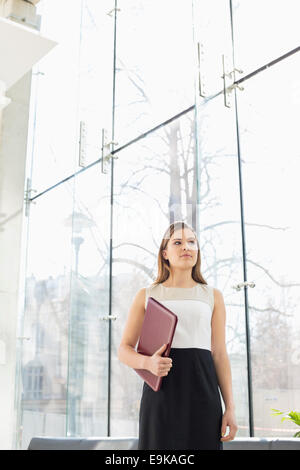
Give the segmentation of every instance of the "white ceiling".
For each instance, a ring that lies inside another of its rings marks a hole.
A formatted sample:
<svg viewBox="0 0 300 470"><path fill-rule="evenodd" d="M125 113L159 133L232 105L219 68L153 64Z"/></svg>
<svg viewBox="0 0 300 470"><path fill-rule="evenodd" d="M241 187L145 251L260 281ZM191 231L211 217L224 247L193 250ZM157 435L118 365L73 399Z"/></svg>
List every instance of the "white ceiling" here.
<svg viewBox="0 0 300 470"><path fill-rule="evenodd" d="M58 43L42 36L39 31L30 28L19 24L13 21L0 17L0 81L4 82L7 89L20 79L26 73L42 58Z"/></svg>

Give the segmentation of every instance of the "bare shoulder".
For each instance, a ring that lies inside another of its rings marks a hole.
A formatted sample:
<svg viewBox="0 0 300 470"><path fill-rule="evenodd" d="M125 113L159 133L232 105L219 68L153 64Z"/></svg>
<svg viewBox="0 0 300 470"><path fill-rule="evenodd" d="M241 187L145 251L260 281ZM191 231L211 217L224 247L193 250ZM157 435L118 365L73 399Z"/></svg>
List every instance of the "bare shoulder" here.
<svg viewBox="0 0 300 470"><path fill-rule="evenodd" d="M224 297L223 296L222 292L218 289L214 287L213 289L214 301L214 305L213 309L214 317L217 313L219 314L224 311L225 307Z"/></svg>
<svg viewBox="0 0 300 470"><path fill-rule="evenodd" d="M215 301L219 301L223 299L223 295L221 291L218 289L214 287L213 286L213 290Z"/></svg>
<svg viewBox="0 0 300 470"><path fill-rule="evenodd" d="M146 289L145 287L140 289L136 293L134 301L136 301L138 304L143 305L145 304L146 293Z"/></svg>
<svg viewBox="0 0 300 470"><path fill-rule="evenodd" d="M125 344L134 347L136 346L141 330L144 318L145 311L144 307L145 301L145 288L140 288L136 293L129 310L123 333L121 340L120 346Z"/></svg>
<svg viewBox="0 0 300 470"><path fill-rule="evenodd" d="M136 293L132 301L132 303L131 307L136 311L144 314L145 309L146 295L146 287L142 288L140 288Z"/></svg>

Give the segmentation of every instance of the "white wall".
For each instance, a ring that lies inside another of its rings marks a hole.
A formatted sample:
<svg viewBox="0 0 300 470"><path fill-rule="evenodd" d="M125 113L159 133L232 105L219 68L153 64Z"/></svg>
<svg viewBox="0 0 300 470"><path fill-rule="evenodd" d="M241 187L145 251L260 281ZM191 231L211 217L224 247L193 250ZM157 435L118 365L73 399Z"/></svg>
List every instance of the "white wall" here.
<svg viewBox="0 0 300 470"><path fill-rule="evenodd" d="M5 344L5 358L0 359L0 449L11 449L15 430L15 412L14 408L17 332L17 327L19 312L22 307L23 292L21 271L22 265L23 213L26 158L31 72L26 75L7 91L5 95L12 99L11 103L3 110L0 137L0 282L0 338Z"/></svg>
<svg viewBox="0 0 300 470"><path fill-rule="evenodd" d="M19 326L23 311L24 293L24 275L27 220L24 215L25 180L30 97L31 89L31 70L7 90L5 95L12 100L0 113L0 417L0 450L15 448L14 444L18 437L16 392L17 388L16 376L17 354ZM16 21L23 25L35 27L37 19L35 5L39 0L29 3L22 0L0 0L0 15L7 19ZM21 18L26 18L25 24Z"/></svg>

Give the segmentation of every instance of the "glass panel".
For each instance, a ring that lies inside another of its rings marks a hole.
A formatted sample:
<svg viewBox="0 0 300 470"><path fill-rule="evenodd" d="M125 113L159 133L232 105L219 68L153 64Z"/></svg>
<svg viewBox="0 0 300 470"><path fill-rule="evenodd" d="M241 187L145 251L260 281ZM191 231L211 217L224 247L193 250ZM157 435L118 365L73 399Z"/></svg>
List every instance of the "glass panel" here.
<svg viewBox="0 0 300 470"><path fill-rule="evenodd" d="M107 434L108 347L109 277L109 262L110 174L102 175L99 164L97 168L89 169L76 177L76 194L73 202L73 179L41 196L31 208L28 244L25 306L20 328L21 334L17 380L17 446L25 450L33 436L86 436Z"/></svg>
<svg viewBox="0 0 300 470"><path fill-rule="evenodd" d="M290 437L296 432L295 425L288 421L281 422L280 417L271 416L271 408L279 409L283 411L299 410L300 388L299 366L300 362L300 317L298 312L300 300L299 281L299 269L300 257L299 250L300 226L298 214L300 193L299 184L300 159L299 140L299 122L300 88L299 83L300 53L297 53L244 83L245 90L239 94L239 115L243 169L243 186L245 206L245 220L247 247L247 263L248 279L254 281L256 285L254 289L249 289L249 299L251 326L255 436L267 436ZM284 93L278 93L284 82Z"/></svg>
<svg viewBox="0 0 300 470"><path fill-rule="evenodd" d="M230 108L224 106L224 99L221 95L212 100L202 101L198 107L197 129L199 162L198 181L199 188L200 238L202 250L202 264L207 282L220 290L224 298L226 309L226 343L231 365L234 401L236 408L236 417L239 429L236 436L249 436L248 386L247 367L247 354L245 328L244 292L236 290L235 286L244 280L243 275L243 263L241 227L238 162L235 128L235 112L234 105Z"/></svg>
<svg viewBox="0 0 300 470"><path fill-rule="evenodd" d="M166 120L194 104L195 51L193 42L192 17L192 0L165 0L159 3L148 0L118 0L117 35L117 43L116 52L117 56L116 85L116 111L115 130L116 140L120 143L126 142Z"/></svg>
<svg viewBox="0 0 300 470"><path fill-rule="evenodd" d="M194 111L187 113L180 118L120 152L116 165L114 193L113 273L114 277L112 295L113 314L118 315L118 321L113 324L112 347L112 376L111 435L138 435L138 416L143 382L137 374L119 361L117 357L117 351L130 306L137 291L151 283L157 275L157 256L161 237L168 225L171 217L187 219L196 208L195 197L197 188L194 134L195 130Z"/></svg>
<svg viewBox="0 0 300 470"><path fill-rule="evenodd" d="M75 260L71 283L71 289L72 293L70 311L68 397L67 411L68 416L67 431L68 436L106 436L108 415L107 404L108 382L108 336L109 292L110 208L110 171L106 174L101 173L101 168L98 164L76 176L74 207L74 211L68 221L70 228L73 232L72 241Z"/></svg>
<svg viewBox="0 0 300 470"><path fill-rule="evenodd" d="M72 5L72 14L70 14L70 3L57 0L44 0L37 5L38 11L42 15L41 24L41 33L58 42L54 49L33 68L33 74L37 75L32 84L33 95L36 101L32 104L31 119L31 125L29 131L29 144L32 148L32 186L38 193L74 172L78 158L78 71L80 43L81 0L73 0Z"/></svg>
<svg viewBox="0 0 300 470"><path fill-rule="evenodd" d="M82 135L81 156L82 166L85 166L101 157L102 137L102 128L106 129L111 140L112 113L113 97L113 66L114 44L114 0L101 0L101 2L93 0L83 0L82 5L82 13L80 59L80 85L79 108L79 121L83 123Z"/></svg>
<svg viewBox="0 0 300 470"><path fill-rule="evenodd" d="M42 15L41 32L59 43L34 69L34 78L32 86L32 95L35 100L32 104L29 145L33 160L32 187L39 192L72 174L81 166L85 166L101 157L102 135L102 127L108 130L111 135L112 111L114 17L108 15L114 5L114 0L104 0L100 2L89 0L74 0L70 3L57 0L42 0L38 5L40 14ZM80 137L80 121L86 124ZM81 162L79 167L79 155L81 155Z"/></svg>
<svg viewBox="0 0 300 470"><path fill-rule="evenodd" d="M18 352L16 387L17 420L16 443L18 449L27 449L31 438L35 436L64 436L66 432L66 413L68 358L68 338L70 289L72 254L71 231L66 224L73 211L73 179L51 191L47 193L30 206L30 227L28 233L25 292L25 300L23 314L20 319L19 331L20 336Z"/></svg>
<svg viewBox="0 0 300 470"><path fill-rule="evenodd" d="M300 45L300 31L299 26L300 8L300 4L299 0L290 0L287 2L283 0L233 0L234 49L235 53L235 61L236 67L242 69L244 75L258 68L284 54L294 49ZM238 75L238 79L243 75Z"/></svg>

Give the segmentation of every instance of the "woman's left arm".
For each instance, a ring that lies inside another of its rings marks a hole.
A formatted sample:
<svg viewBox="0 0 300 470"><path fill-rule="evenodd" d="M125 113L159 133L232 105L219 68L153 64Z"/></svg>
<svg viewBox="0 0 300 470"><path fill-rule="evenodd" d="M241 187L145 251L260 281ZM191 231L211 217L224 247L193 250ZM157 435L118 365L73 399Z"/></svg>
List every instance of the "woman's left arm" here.
<svg viewBox="0 0 300 470"><path fill-rule="evenodd" d="M225 337L226 315L226 311L222 293L218 289L214 288L214 298L215 300L211 323L212 329L211 346L211 350L220 388L225 406L225 411L223 415L222 422L221 435L224 436L228 425L229 429L229 433L226 437L222 437L220 441L228 441L233 440L238 429L235 416L235 408L232 390L232 380L230 363L226 347Z"/></svg>

